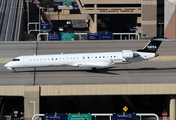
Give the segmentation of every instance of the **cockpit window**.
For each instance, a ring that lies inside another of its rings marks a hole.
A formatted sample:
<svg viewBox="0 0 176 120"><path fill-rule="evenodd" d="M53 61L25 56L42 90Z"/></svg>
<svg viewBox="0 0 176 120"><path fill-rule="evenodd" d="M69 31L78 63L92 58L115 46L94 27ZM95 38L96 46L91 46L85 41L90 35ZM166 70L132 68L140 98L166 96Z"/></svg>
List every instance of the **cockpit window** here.
<svg viewBox="0 0 176 120"><path fill-rule="evenodd" d="M14 59L11 61L20 61L20 59Z"/></svg>

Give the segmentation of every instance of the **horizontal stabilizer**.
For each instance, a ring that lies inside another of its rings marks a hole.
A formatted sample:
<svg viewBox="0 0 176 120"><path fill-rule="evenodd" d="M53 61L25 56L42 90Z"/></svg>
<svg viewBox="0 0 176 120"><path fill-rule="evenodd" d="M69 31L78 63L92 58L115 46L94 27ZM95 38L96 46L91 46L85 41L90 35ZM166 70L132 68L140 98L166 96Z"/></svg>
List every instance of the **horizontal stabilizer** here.
<svg viewBox="0 0 176 120"><path fill-rule="evenodd" d="M168 39L157 38L159 39L152 39L155 41L172 41Z"/></svg>

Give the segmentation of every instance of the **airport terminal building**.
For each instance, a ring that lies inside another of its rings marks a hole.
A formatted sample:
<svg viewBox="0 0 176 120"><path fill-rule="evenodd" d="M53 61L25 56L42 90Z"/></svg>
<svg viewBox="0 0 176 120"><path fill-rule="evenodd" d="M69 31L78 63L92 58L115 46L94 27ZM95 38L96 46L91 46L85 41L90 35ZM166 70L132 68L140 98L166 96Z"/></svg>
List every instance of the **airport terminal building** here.
<svg viewBox="0 0 176 120"><path fill-rule="evenodd" d="M87 22L90 34L91 33L103 32L120 33L139 33L141 37L146 37L150 38L156 36L157 36L157 0L69 0L69 2L76 2L80 12L79 14L75 14L71 12L69 12L75 8L72 6L66 5L67 0L55 0L54 3L57 4L57 2L64 2L65 5L61 6L57 6L59 13L58 12L54 13L48 12L50 15L49 19L52 20L84 20Z"/></svg>

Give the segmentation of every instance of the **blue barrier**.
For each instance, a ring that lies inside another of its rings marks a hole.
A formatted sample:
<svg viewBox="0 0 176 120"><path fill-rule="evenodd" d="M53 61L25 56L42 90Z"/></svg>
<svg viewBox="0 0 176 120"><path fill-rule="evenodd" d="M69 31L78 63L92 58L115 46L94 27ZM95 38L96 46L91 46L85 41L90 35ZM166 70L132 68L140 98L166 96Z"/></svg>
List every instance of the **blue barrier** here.
<svg viewBox="0 0 176 120"><path fill-rule="evenodd" d="M68 120L68 115L66 114L45 114L44 119L45 120Z"/></svg>
<svg viewBox="0 0 176 120"><path fill-rule="evenodd" d="M49 33L49 41L61 41L61 33Z"/></svg>
<svg viewBox="0 0 176 120"><path fill-rule="evenodd" d="M100 34L98 33L87 33L87 40L100 40Z"/></svg>
<svg viewBox="0 0 176 120"><path fill-rule="evenodd" d="M113 40L113 33L87 33L87 40Z"/></svg>
<svg viewBox="0 0 176 120"><path fill-rule="evenodd" d="M102 33L101 32L100 37L101 35L100 40L113 40L113 33Z"/></svg>
<svg viewBox="0 0 176 120"><path fill-rule="evenodd" d="M123 113L125 114L121 113L119 114L113 114L113 120L136 120L136 114L131 114Z"/></svg>

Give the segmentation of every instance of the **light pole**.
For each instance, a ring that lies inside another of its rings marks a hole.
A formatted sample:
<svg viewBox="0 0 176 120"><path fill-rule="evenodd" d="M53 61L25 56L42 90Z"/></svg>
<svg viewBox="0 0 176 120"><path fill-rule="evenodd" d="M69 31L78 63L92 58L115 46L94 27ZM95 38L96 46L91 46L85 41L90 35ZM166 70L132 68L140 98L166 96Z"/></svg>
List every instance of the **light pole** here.
<svg viewBox="0 0 176 120"><path fill-rule="evenodd" d="M39 34L40 32L40 17L41 17L40 13L40 9L42 9L44 8L39 6Z"/></svg>
<svg viewBox="0 0 176 120"><path fill-rule="evenodd" d="M35 114L35 101L31 101L29 102L34 104L34 116Z"/></svg>
<svg viewBox="0 0 176 120"><path fill-rule="evenodd" d="M163 23L157 23L160 24L160 38L162 35L162 24L165 24Z"/></svg>

